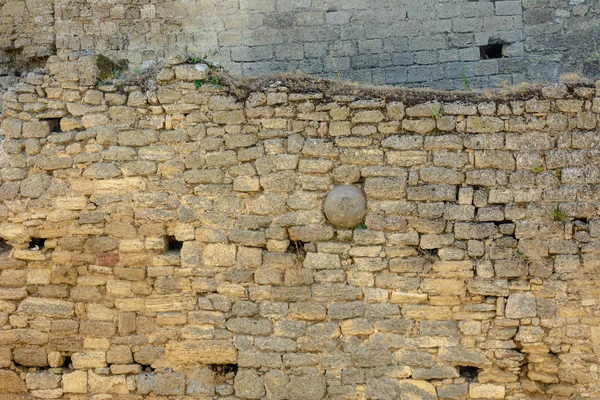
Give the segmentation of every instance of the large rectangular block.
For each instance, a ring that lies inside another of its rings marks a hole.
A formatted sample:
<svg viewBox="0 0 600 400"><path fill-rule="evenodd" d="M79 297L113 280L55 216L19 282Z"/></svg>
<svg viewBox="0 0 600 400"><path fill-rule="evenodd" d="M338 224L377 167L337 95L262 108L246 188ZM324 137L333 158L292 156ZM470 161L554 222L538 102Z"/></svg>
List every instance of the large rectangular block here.
<svg viewBox="0 0 600 400"><path fill-rule="evenodd" d="M168 343L165 350L166 357L170 362L178 364L233 364L237 362L237 351L232 341L226 340L197 340L193 341L189 341Z"/></svg>

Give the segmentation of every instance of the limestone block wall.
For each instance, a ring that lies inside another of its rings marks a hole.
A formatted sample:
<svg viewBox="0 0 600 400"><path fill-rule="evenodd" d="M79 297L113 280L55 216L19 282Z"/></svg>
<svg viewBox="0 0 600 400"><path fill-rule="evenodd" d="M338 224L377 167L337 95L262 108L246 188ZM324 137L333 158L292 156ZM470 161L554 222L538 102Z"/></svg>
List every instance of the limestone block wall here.
<svg viewBox="0 0 600 400"><path fill-rule="evenodd" d="M598 275L600 246L598 129L600 110L599 88L553 85L536 92L481 98L450 93L378 92L297 89L293 81L271 82L239 99L237 89L196 83L198 71L193 65L169 65L147 86L99 84L92 56L79 59L51 57L44 74L31 74L6 97L2 123L4 163L0 173L0 393L1 399L46 398L85 399L214 399L562 399L599 397L598 354L600 348ZM365 221L352 228L335 228L324 216L323 201L337 185L352 185L364 191L367 207Z"/></svg>
<svg viewBox="0 0 600 400"><path fill-rule="evenodd" d="M54 16L54 2L50 0L5 0L0 5L0 65L7 62L26 63L36 59L46 57L55 53Z"/></svg>

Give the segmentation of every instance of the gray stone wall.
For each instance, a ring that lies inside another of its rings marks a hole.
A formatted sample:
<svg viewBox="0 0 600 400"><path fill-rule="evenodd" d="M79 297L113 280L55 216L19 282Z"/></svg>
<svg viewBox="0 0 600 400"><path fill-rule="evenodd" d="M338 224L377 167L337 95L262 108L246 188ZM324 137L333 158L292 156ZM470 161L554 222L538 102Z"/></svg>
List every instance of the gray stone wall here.
<svg viewBox="0 0 600 400"><path fill-rule="evenodd" d="M124 56L136 63L177 54L194 54L222 64L234 74L253 75L298 71L333 78L380 84L399 84L413 86L435 86L441 88L464 88L465 84L472 87L485 87L524 80L522 9L520 1L486 2L471 2L463 0L439 1L380 1L369 4L362 1L297 1L255 0L208 2L179 0L151 4L127 6L131 14L139 15L142 27L131 34L127 43L116 37L117 49L94 41L97 34L91 30L81 32L76 43L68 43L73 33L67 30L58 47L67 51L94 48L115 57ZM62 21L58 26L97 26L94 14L83 12L88 7L82 6L82 12L72 11L72 19ZM504 59L481 59L479 47L492 42L505 42ZM121 33L123 26L117 20L113 24L115 34ZM112 5L106 5L104 14L111 15ZM69 1L63 7L74 9Z"/></svg>
<svg viewBox="0 0 600 400"><path fill-rule="evenodd" d="M560 74L567 72L575 72L591 78L600 76L600 2L587 0L528 0L523 2L523 13L525 54L527 55L527 64L526 75L530 80L555 81L559 79Z"/></svg>
<svg viewBox="0 0 600 400"><path fill-rule="evenodd" d="M528 81L557 81L563 72L572 72L591 77L600 76L600 34L597 28L600 9L599 2L590 0L534 0L472 1L466 0L380 1L242 0L206 1L184 0L158 0L99 2L67 0L47 0L41 1L9 0L0 11L0 43L8 55L5 61L24 57L33 60L53 53L66 54L76 51L96 51L116 59L128 58L136 68L149 61L178 56L195 55L221 64L232 73L246 76L299 71L324 77L372 83L457 89L503 86ZM502 44L501 58L482 57L480 48L491 43Z"/></svg>
<svg viewBox="0 0 600 400"><path fill-rule="evenodd" d="M557 81L563 72L572 72L593 77L599 75L600 43L599 23L600 4L591 0L511 0L493 1L445 0L401 1L381 0L372 2L332 0L234 0L212 1L180 0L122 0L110 2L94 2L86 0L46 0L40 1L10 0L1 8L0 41L4 50L33 58L46 56L53 51L63 54L79 51L96 51L116 59L127 58L138 68L145 62L173 56L195 55L221 64L232 73L246 76L298 71L321 76L371 83L458 89L500 86L534 80ZM501 58L483 57L480 48L491 44L502 44Z"/></svg>
<svg viewBox="0 0 600 400"><path fill-rule="evenodd" d="M501 86L529 80L556 81L564 71L595 76L598 72L594 65L583 66L595 54L593 45L597 42L598 2L562 1L474 1L460 0L438 1L380 1L368 3L361 1L300 1L252 0L213 2L177 0L162 2L151 1L98 5L91 9L85 2L75 6L72 1L65 1L61 8L69 10L68 19L58 14L59 26L77 27L58 31L58 48L65 51L97 49L112 56L129 58L135 64L172 55L197 55L222 64L234 74L251 75L301 71L321 76L373 83L458 89ZM503 43L502 59L482 58L480 47L491 43ZM109 21L101 24L97 18L100 14Z"/></svg>

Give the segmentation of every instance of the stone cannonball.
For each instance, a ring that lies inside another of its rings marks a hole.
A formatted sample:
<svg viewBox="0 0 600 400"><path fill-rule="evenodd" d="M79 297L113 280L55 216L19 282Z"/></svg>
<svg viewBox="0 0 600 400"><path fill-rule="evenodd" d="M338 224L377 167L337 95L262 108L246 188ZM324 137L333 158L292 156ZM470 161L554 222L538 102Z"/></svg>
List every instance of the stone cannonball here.
<svg viewBox="0 0 600 400"><path fill-rule="evenodd" d="M366 198L364 193L361 188L353 185L340 185L331 190L325 199L324 208L325 215L332 225L339 228L354 228L364 221L366 214Z"/></svg>

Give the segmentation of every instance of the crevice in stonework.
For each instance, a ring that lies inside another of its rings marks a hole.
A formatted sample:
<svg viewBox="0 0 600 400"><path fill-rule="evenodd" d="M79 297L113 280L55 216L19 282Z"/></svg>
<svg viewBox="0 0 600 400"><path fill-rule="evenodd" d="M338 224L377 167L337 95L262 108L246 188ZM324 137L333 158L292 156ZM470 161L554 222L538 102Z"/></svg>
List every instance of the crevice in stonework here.
<svg viewBox="0 0 600 400"><path fill-rule="evenodd" d="M503 43L493 43L495 44L490 44L478 47L480 48L480 59L495 59L503 57L502 52L504 45Z"/></svg>
<svg viewBox="0 0 600 400"><path fill-rule="evenodd" d="M211 364L210 369L215 373L215 377L217 381L225 381L229 379L233 379L237 373L238 369L238 364Z"/></svg>
<svg viewBox="0 0 600 400"><path fill-rule="evenodd" d="M50 130L50 132L54 133L58 132L62 132L61 125L60 126L61 118L48 118L41 120L48 123Z"/></svg>
<svg viewBox="0 0 600 400"><path fill-rule="evenodd" d="M287 250L287 252L295 255L300 258L304 258L306 254L306 251L304 247L306 243L301 241L295 240L291 240Z"/></svg>
<svg viewBox="0 0 600 400"><path fill-rule="evenodd" d="M479 368L474 366L459 366L459 371L460 377L464 378L468 382L476 382L479 374L479 373L483 370Z"/></svg>
<svg viewBox="0 0 600 400"><path fill-rule="evenodd" d="M494 224L499 227L501 225L508 224L512 224L515 222L512 220L503 220L501 221L493 221Z"/></svg>
<svg viewBox="0 0 600 400"><path fill-rule="evenodd" d="M421 257L422 256L426 261L426 262L433 263L437 261L438 261L439 257L438 256L438 249L427 249L417 248L417 251Z"/></svg>
<svg viewBox="0 0 600 400"><path fill-rule="evenodd" d="M156 370L150 365L140 364L143 372L153 372Z"/></svg>
<svg viewBox="0 0 600 400"><path fill-rule="evenodd" d="M8 255L12 249L12 246L11 246L4 240L0 238L0 257Z"/></svg>
<svg viewBox="0 0 600 400"><path fill-rule="evenodd" d="M45 238L32 238L30 242L29 243L29 249L32 250L41 250L44 248L46 240Z"/></svg>
<svg viewBox="0 0 600 400"><path fill-rule="evenodd" d="M72 364L71 357L69 356L65 356L62 364L62 368L68 369L72 369Z"/></svg>
<svg viewBox="0 0 600 400"><path fill-rule="evenodd" d="M173 236L167 236L167 251L169 251L180 252L183 246L183 242L181 241L175 240L177 239Z"/></svg>

